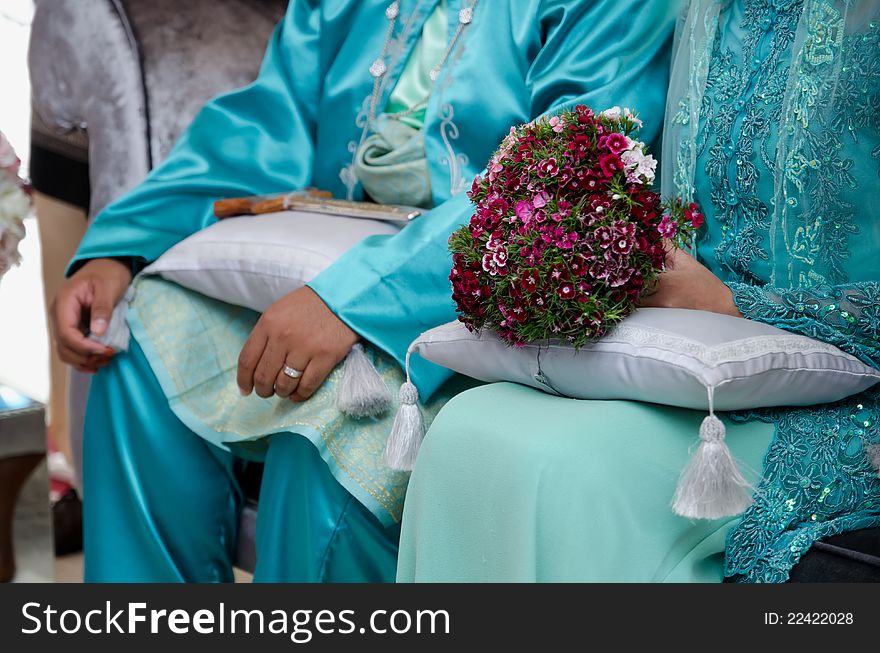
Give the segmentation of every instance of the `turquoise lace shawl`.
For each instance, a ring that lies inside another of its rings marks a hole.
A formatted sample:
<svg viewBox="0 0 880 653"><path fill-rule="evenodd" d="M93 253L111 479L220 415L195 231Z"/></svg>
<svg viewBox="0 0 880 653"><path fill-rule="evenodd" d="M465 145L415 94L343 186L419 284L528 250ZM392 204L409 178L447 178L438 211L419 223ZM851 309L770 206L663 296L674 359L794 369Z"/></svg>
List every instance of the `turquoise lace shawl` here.
<svg viewBox="0 0 880 653"><path fill-rule="evenodd" d="M679 25L667 115L671 121L664 137L664 191L696 198L709 217L697 245L697 256L729 285L744 316L833 344L880 368L880 210L876 196L880 167L880 23L878 3L847 0L693 0ZM874 389L835 404L806 408L751 411L732 415L735 420L758 419L775 424L775 435L765 457L762 477L753 503L728 535L725 574L739 581L781 582L816 539L851 530L880 526L880 479L866 452L880 441L880 391Z"/></svg>

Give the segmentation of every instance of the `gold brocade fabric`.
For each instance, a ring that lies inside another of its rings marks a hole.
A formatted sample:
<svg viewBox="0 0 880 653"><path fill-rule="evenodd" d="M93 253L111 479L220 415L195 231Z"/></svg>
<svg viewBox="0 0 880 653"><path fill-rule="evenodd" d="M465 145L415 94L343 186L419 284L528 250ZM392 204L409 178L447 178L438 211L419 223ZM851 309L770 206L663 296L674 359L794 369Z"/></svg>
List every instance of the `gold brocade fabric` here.
<svg viewBox="0 0 880 653"><path fill-rule="evenodd" d="M392 409L380 417L357 419L343 414L335 407L336 389L342 366L338 366L309 401L298 405L282 398L240 397L235 381L238 353L260 315L250 310L214 300L159 278L147 277L138 280L127 321L156 375L174 413L192 430L213 444L251 459L263 457L270 435L285 432L299 433L313 442L335 477L385 524L399 523L409 474L389 469L381 459L397 406L397 390L406 378L397 363L384 353L366 344L366 352L396 397ZM473 384L462 377L454 377L421 408L427 426L449 398Z"/></svg>

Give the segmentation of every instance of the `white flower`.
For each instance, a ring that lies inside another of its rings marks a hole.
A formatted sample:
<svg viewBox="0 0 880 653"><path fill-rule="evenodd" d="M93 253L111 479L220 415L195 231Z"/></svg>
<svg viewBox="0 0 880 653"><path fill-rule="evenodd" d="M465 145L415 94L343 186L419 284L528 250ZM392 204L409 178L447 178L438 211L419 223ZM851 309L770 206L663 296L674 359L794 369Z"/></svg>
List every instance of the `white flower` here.
<svg viewBox="0 0 880 653"><path fill-rule="evenodd" d="M621 154L621 159L624 165L624 169L627 174L627 179L632 183L643 181L647 183L652 183L655 178L655 173L657 162L652 155L646 155L644 151L645 145L639 141L632 141L629 149L628 149Z"/></svg>
<svg viewBox="0 0 880 653"><path fill-rule="evenodd" d="M22 189L6 175L0 172L0 278L11 267L19 263L18 245L25 234L23 220L27 215L30 209L30 199Z"/></svg>
<svg viewBox="0 0 880 653"><path fill-rule="evenodd" d="M610 120L619 120L622 114L622 109L618 106L614 106L601 112L600 116Z"/></svg>
<svg viewBox="0 0 880 653"><path fill-rule="evenodd" d="M655 177L655 173L657 165L656 159L651 155L646 155L642 160L639 165L637 173L643 176L646 182L653 183Z"/></svg>
<svg viewBox="0 0 880 653"><path fill-rule="evenodd" d="M628 108L624 108L623 113L624 117L630 120L636 127L640 128L643 126L643 122Z"/></svg>

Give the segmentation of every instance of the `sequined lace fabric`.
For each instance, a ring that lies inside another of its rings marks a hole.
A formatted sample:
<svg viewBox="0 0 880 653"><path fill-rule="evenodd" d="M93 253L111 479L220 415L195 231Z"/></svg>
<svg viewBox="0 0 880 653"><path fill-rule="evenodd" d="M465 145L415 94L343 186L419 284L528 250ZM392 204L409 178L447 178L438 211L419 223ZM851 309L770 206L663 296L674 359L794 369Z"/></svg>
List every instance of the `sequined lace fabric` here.
<svg viewBox="0 0 880 653"><path fill-rule="evenodd" d="M696 144L682 140L679 161L695 146L696 166L692 189L711 223L698 244L699 258L727 283L743 316L830 343L880 368L880 284L859 268L866 247L877 253L877 215L870 194L877 192L880 155L880 25L872 20L853 32L844 30L841 3L810 0L735 0L723 4L712 40ZM817 407L747 411L732 415L734 420L760 420L775 424L775 434L766 455L754 502L728 535L724 575L746 582L781 582L817 539L847 531L880 526L880 478L868 459L865 448L880 441L880 390L874 389L834 404ZM774 203L783 201L794 226L781 235L783 242L774 248ZM686 97L672 121L687 124ZM782 247L787 254L782 273L773 270ZM782 138L787 149L781 167L777 146ZM801 207L801 198L809 196L811 211ZM676 173L676 182L688 183L686 177ZM833 94L822 87L833 82ZM831 96L835 106L822 105Z"/></svg>

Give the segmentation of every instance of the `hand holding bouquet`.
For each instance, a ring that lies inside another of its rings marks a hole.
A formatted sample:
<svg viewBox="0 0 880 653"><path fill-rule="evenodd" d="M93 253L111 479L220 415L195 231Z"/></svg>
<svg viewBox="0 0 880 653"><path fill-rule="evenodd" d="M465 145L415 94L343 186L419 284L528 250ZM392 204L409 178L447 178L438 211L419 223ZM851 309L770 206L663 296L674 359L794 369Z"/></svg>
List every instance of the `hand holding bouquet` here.
<svg viewBox="0 0 880 653"><path fill-rule="evenodd" d="M20 161L4 135L0 131L0 278L14 265L19 263L18 245L25 234L23 220L30 210L31 202L28 188L18 176Z"/></svg>
<svg viewBox="0 0 880 653"><path fill-rule="evenodd" d="M657 162L634 136L642 122L629 110L616 107L595 115L588 107L580 107L512 129L490 161L485 178L476 177L469 195L477 209L469 222L449 238L454 264L450 277L460 320L473 331L489 326L513 346L550 338L564 339L578 347L605 334L609 328L630 314L638 305L643 294L652 290L665 266L670 247L687 245L704 220L694 203L687 206L677 200L666 203L652 189Z"/></svg>

